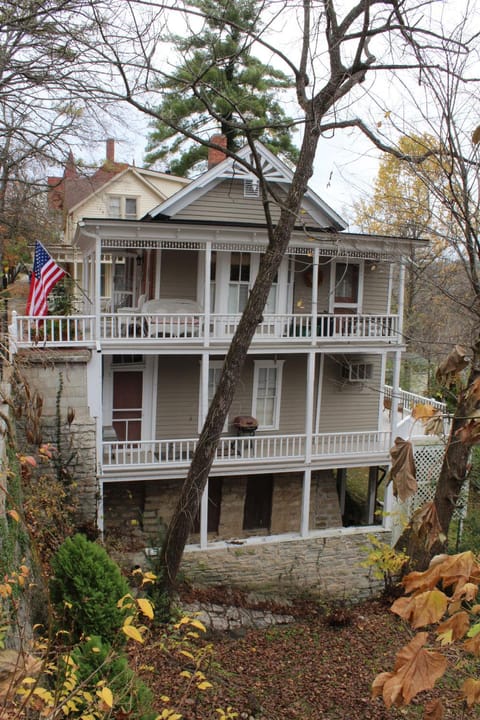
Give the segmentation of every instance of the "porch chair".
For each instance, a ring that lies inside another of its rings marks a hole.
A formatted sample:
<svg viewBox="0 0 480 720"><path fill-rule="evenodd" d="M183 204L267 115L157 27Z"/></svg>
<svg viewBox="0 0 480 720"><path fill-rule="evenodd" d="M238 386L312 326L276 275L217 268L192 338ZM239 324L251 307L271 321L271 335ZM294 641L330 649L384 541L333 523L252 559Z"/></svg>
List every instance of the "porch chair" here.
<svg viewBox="0 0 480 720"><path fill-rule="evenodd" d="M133 315L140 314L145 303L147 296L146 294L141 294L138 299L137 306L135 307L128 306L116 308L116 313L117 313L128 316L127 317L118 317L118 325L119 331L121 335L127 335L130 323L131 318L129 316Z"/></svg>

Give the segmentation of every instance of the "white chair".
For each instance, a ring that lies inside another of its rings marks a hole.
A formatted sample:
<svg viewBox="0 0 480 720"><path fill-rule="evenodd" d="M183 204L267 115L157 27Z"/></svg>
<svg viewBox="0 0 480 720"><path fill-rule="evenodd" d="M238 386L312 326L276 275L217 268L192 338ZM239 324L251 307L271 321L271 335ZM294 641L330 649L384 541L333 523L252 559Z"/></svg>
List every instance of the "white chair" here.
<svg viewBox="0 0 480 720"><path fill-rule="evenodd" d="M131 317L132 315L136 315L141 313L146 300L146 294L141 294L138 299L137 307L120 307L116 309L116 313L121 314L122 317L118 317L118 327L120 335L124 335L128 334L129 327L133 324L135 327L135 322Z"/></svg>
<svg viewBox="0 0 480 720"><path fill-rule="evenodd" d="M116 308L116 312L125 314L130 313L140 313L146 300L146 294L141 294L138 299L137 306L135 307L128 306Z"/></svg>

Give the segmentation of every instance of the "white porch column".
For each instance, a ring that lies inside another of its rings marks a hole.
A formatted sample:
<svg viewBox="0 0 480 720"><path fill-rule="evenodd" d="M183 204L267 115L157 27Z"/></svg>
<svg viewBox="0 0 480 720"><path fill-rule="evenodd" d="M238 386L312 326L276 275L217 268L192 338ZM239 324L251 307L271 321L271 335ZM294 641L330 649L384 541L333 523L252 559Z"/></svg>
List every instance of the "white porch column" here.
<svg viewBox="0 0 480 720"><path fill-rule="evenodd" d="M311 464L312 454L313 422L314 391L315 371L315 358L316 356L314 351L309 351L307 358L307 370L306 387L305 410L305 460L307 464Z"/></svg>
<svg viewBox="0 0 480 720"><path fill-rule="evenodd" d="M302 537L307 537L309 533L310 500L311 492L311 468L313 432L314 383L315 375L315 353L312 349L307 356L307 377L306 381L305 416L305 461L306 465L304 473L302 491L302 498L301 521L300 533Z"/></svg>
<svg viewBox="0 0 480 720"><path fill-rule="evenodd" d="M205 280L204 295L204 346L208 347L209 343L210 329L210 318L211 296L211 254L212 256L211 242L207 242L205 250L205 263L204 276Z"/></svg>
<svg viewBox="0 0 480 720"><path fill-rule="evenodd" d="M318 313L318 288L319 266L319 249L315 247L313 257L312 277L311 318L311 342L315 346L317 333Z"/></svg>
<svg viewBox="0 0 480 720"><path fill-rule="evenodd" d="M300 533L302 537L308 537L309 533L310 498L311 494L311 468L305 468L303 482L302 495L301 524Z"/></svg>
<svg viewBox="0 0 480 720"><path fill-rule="evenodd" d="M201 358L201 390L200 395L201 399L200 416L200 425L203 426L208 412L208 389L209 367L209 356L208 352L203 352ZM205 549L208 544L208 479L201 498L200 511L200 548Z"/></svg>
<svg viewBox="0 0 480 720"><path fill-rule="evenodd" d="M101 240L97 233L95 248L95 261L93 271L94 269L94 301L95 323L95 336L97 344L97 349L100 350L100 342L101 338L100 327L101 297Z"/></svg>

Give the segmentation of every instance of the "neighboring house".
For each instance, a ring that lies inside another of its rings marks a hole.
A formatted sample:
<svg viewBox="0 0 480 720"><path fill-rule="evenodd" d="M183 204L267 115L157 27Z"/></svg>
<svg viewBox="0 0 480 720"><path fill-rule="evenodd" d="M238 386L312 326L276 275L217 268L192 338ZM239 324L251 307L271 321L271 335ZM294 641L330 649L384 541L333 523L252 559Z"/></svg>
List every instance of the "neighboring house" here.
<svg viewBox="0 0 480 720"><path fill-rule="evenodd" d="M78 284L83 285L83 261L78 249L73 246L73 239L79 222L85 217L112 218L136 221L171 195L190 182L183 178L122 163L115 161L115 141L109 138L106 142L106 161L90 175L78 167L70 153L62 177L48 177L50 189L48 197L49 208L58 216L63 233L62 245L49 245L50 252ZM105 253L102 257L101 272L102 309L114 309L117 304L125 304L132 294L132 269L127 257ZM112 289L115 284L117 297L112 296Z"/></svg>
<svg viewBox="0 0 480 720"><path fill-rule="evenodd" d="M347 233L342 219L310 189L304 197L302 212L277 275L245 364L184 558L184 568L193 579L289 590L293 586L340 595L369 592L368 572L359 566L368 534L375 531L389 540L389 520L378 509L391 510L391 495L381 490L397 421L398 381L403 339L402 335L403 259L411 253L412 240ZM83 313L51 324L47 317L40 330L32 318L16 318L15 344L25 357L47 357L68 367L87 383L86 394L76 402L96 423L96 473L99 525L106 535L128 538L137 546L156 546L170 519L230 343L268 241L257 181L237 162L224 158L203 175L158 204L140 221L111 218L99 210L89 218L84 211L73 241L84 262L83 288L88 298ZM120 289L113 273L113 297L125 292L125 308L105 308L101 257L130 264ZM263 146L258 145L265 176L281 199L293 173ZM388 370L393 381L390 424L385 423L384 390ZM122 174L101 189L104 195L120 181ZM138 180L134 169L125 171Z"/></svg>

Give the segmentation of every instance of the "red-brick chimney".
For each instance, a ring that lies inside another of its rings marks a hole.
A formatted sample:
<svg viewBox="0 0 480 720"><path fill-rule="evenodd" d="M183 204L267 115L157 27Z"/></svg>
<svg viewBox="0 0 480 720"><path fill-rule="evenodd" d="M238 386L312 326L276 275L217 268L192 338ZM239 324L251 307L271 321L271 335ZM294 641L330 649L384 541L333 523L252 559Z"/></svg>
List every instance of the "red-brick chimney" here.
<svg viewBox="0 0 480 720"><path fill-rule="evenodd" d="M115 162L115 140L111 138L110 138L106 140L106 160L109 162Z"/></svg>
<svg viewBox="0 0 480 720"><path fill-rule="evenodd" d="M208 169L212 168L224 160L227 157L225 152L215 148L209 147L208 152ZM218 134L211 137L210 141L226 149L227 145L227 137L221 134Z"/></svg>

